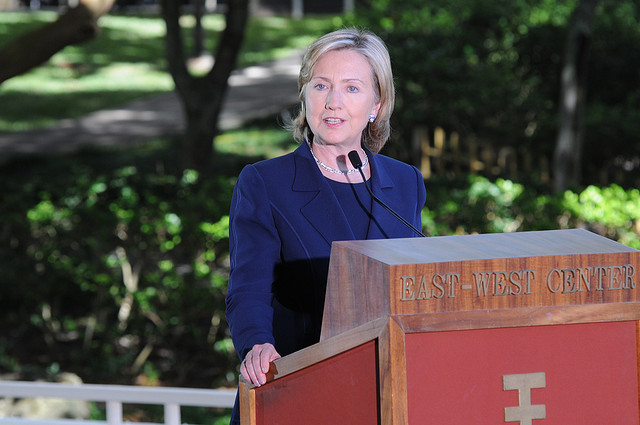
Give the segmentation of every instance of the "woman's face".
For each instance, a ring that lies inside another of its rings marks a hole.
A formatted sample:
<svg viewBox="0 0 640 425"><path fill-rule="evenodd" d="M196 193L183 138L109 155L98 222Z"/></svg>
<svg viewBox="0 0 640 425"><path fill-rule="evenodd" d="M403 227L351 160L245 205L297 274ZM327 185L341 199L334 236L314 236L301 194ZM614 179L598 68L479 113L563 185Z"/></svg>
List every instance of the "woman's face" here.
<svg viewBox="0 0 640 425"><path fill-rule="evenodd" d="M361 135L368 122L370 114L377 115L380 105L376 98L370 65L362 55L352 50L345 49L328 52L322 55L314 67L311 79L306 87L305 94L306 119L314 136L313 144L340 145L350 149L357 149L360 145Z"/></svg>

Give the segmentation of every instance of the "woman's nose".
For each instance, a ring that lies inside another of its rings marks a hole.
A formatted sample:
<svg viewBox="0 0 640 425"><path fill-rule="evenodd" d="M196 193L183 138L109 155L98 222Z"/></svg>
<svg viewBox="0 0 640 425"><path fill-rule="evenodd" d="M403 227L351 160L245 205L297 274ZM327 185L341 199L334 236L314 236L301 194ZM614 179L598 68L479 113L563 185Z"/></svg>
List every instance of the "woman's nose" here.
<svg viewBox="0 0 640 425"><path fill-rule="evenodd" d="M333 89L331 89L328 94L326 100L326 108L332 110L333 110L341 106L342 102L342 100L339 92Z"/></svg>

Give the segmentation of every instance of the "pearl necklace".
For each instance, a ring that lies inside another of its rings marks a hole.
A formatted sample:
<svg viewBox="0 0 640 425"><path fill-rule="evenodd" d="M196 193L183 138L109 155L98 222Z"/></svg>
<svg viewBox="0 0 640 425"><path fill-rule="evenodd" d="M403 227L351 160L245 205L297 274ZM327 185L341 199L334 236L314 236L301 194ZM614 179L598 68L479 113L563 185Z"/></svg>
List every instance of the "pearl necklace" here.
<svg viewBox="0 0 640 425"><path fill-rule="evenodd" d="M312 148L311 143L307 141L308 146L315 161L320 167L329 172L336 174L350 175L358 171L360 169L356 168L345 170L336 169L328 166L322 162L317 158L313 152ZM361 167L362 168L366 168L368 161L368 157L365 152L361 149L364 155L365 159Z"/></svg>

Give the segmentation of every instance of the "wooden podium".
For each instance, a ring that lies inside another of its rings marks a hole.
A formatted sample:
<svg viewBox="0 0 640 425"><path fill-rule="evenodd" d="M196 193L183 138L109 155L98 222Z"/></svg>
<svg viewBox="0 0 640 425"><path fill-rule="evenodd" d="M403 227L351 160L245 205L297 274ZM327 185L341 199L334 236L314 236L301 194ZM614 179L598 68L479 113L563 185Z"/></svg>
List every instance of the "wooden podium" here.
<svg viewBox="0 0 640 425"><path fill-rule="evenodd" d="M257 388L241 381L240 390L242 424L383 424L559 424L566 425L639 424L639 368L640 310L640 251L583 230L549 231L386 240L335 242L332 246L321 342L273 362L269 383Z"/></svg>

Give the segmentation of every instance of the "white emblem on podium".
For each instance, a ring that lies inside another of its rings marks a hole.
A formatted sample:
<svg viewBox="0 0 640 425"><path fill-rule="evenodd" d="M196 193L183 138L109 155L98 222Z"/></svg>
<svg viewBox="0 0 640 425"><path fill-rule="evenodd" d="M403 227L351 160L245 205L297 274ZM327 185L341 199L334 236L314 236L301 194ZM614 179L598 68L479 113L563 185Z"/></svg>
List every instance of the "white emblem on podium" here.
<svg viewBox="0 0 640 425"><path fill-rule="evenodd" d="M505 422L518 422L522 425L532 425L533 419L546 419L546 405L542 404L536 405L532 405L531 400L531 389L536 388L546 388L546 377L544 372L537 373L503 375L503 390L518 390L519 398L519 406L505 407Z"/></svg>

